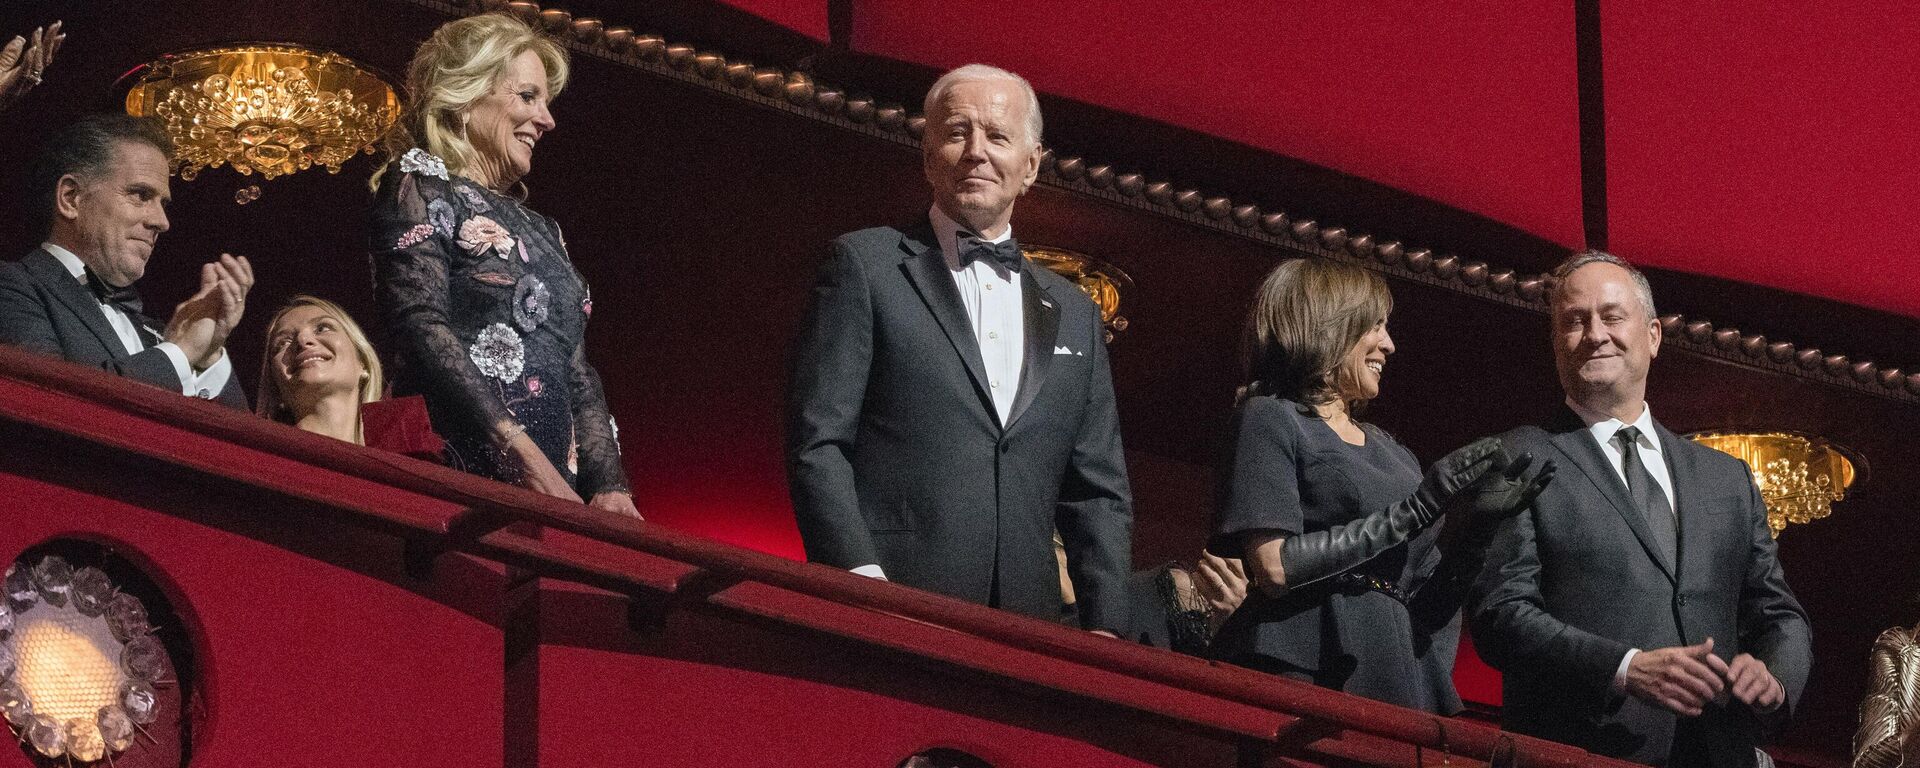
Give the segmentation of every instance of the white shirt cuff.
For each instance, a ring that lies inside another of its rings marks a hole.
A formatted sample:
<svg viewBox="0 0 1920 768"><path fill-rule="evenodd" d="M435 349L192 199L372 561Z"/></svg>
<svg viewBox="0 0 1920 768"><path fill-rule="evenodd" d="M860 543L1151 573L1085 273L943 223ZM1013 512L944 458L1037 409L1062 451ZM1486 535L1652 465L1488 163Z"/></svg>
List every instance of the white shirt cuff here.
<svg viewBox="0 0 1920 768"><path fill-rule="evenodd" d="M181 383L181 390L183 395L190 396L196 396L196 378L192 372L191 367L182 350L175 344L171 342L162 342L153 347L163 352L173 365L177 378Z"/></svg>
<svg viewBox="0 0 1920 768"><path fill-rule="evenodd" d="M219 359L211 366L196 377L193 383L194 390L186 394L204 399L211 399L219 396L230 382L232 371L231 358L221 348Z"/></svg>
<svg viewBox="0 0 1920 768"><path fill-rule="evenodd" d="M849 569L851 573L878 579L884 581L888 580L881 566L877 564L868 564Z"/></svg>
<svg viewBox="0 0 1920 768"><path fill-rule="evenodd" d="M1623 695L1627 693L1627 685L1630 662L1641 649L1631 648L1624 655L1617 668L1612 683L1613 692Z"/></svg>

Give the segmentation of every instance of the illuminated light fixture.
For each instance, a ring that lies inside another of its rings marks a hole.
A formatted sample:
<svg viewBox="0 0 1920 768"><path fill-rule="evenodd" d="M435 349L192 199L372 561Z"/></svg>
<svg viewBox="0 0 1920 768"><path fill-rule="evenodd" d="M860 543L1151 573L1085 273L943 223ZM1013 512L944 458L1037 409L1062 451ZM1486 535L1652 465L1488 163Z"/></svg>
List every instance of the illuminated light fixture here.
<svg viewBox="0 0 1920 768"><path fill-rule="evenodd" d="M137 78L126 95L125 108L130 115L160 119L176 145L174 169L184 181L192 181L201 170L229 165L244 176L258 173L269 179L319 165L336 174L355 153L373 154L379 141L398 119L401 104L395 88L381 76L339 54L286 44L225 46L164 56L129 75Z"/></svg>
<svg viewBox="0 0 1920 768"><path fill-rule="evenodd" d="M1841 450L1821 439L1786 433L1736 433L1707 432L1689 435L1690 439L1741 459L1747 463L1767 507L1769 528L1776 539L1790 523L1802 524L1829 517L1833 503L1844 499L1856 476L1855 464Z"/></svg>
<svg viewBox="0 0 1920 768"><path fill-rule="evenodd" d="M1126 330L1129 321L1119 314L1122 287L1132 287L1133 281L1125 272L1116 267L1075 251L1040 245L1022 245L1021 250L1031 260L1076 284L1100 309L1102 321L1106 329L1106 340L1111 342L1116 333Z"/></svg>
<svg viewBox="0 0 1920 768"><path fill-rule="evenodd" d="M154 721L159 711L153 685L173 682L164 679L170 666L166 649L152 633L144 606L135 596L119 592L105 573L93 567L73 568L59 556L47 556L34 565L15 563L6 570L4 600L0 600L0 713L16 736L43 756L85 763L107 759L132 745L136 729Z"/></svg>

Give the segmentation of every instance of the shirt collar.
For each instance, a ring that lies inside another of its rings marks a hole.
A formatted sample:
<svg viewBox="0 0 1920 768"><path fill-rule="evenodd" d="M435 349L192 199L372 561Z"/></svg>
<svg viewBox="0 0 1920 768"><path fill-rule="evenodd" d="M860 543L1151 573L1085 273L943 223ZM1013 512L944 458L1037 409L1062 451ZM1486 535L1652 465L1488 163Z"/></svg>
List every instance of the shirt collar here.
<svg viewBox="0 0 1920 768"><path fill-rule="evenodd" d="M41 245L43 249L56 258L74 278L83 278L85 273L85 264L75 255L63 247L48 242Z"/></svg>
<svg viewBox="0 0 1920 768"><path fill-rule="evenodd" d="M1661 451L1649 405L1643 402L1640 415L1630 424L1626 423L1615 417L1608 416L1584 409L1569 397L1565 403L1583 420L1594 439L1603 447L1611 444L1615 434L1621 429L1629 425L1638 428L1640 435L1636 443L1640 449L1653 451L1657 453Z"/></svg>
<svg viewBox="0 0 1920 768"><path fill-rule="evenodd" d="M944 258L950 269L959 270L962 266L958 250L958 235L964 228L944 213L937 204L930 206L929 217ZM991 243L1004 242L1012 237L1011 225L999 236L985 241Z"/></svg>

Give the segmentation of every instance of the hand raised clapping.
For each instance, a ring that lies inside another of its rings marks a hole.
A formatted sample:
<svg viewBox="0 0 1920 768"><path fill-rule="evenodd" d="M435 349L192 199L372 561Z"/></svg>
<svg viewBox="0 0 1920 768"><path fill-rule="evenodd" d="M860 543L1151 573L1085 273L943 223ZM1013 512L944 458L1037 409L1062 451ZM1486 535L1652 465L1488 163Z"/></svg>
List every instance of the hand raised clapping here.
<svg viewBox="0 0 1920 768"><path fill-rule="evenodd" d="M0 50L0 112L4 110L41 82L45 70L52 62L55 54L65 38L61 30L61 22L57 21L47 28L35 28L29 37L16 36Z"/></svg>
<svg viewBox="0 0 1920 768"><path fill-rule="evenodd" d="M166 331L166 339L180 347L195 370L204 370L218 361L226 340L244 314L246 296L255 282L249 261L245 257L222 254L219 260L203 266L200 289L177 307Z"/></svg>

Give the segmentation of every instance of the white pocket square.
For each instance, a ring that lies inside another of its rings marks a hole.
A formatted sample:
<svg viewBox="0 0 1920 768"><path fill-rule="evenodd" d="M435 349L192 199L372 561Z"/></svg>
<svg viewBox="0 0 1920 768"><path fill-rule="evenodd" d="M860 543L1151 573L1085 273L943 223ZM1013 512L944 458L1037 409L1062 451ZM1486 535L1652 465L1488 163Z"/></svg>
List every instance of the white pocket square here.
<svg viewBox="0 0 1920 768"><path fill-rule="evenodd" d="M1083 356L1082 352L1075 351L1065 346L1057 346L1054 351L1054 355L1070 355Z"/></svg>

